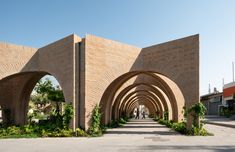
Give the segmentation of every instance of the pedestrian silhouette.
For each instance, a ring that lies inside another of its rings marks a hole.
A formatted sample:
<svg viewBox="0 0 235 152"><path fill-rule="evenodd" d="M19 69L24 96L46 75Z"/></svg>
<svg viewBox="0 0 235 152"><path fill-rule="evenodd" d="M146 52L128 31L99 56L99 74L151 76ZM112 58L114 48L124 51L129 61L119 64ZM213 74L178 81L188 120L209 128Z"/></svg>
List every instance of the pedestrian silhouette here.
<svg viewBox="0 0 235 152"><path fill-rule="evenodd" d="M135 119L139 119L139 108L137 108L136 117Z"/></svg>
<svg viewBox="0 0 235 152"><path fill-rule="evenodd" d="M145 119L145 111L143 111L142 115L142 119Z"/></svg>

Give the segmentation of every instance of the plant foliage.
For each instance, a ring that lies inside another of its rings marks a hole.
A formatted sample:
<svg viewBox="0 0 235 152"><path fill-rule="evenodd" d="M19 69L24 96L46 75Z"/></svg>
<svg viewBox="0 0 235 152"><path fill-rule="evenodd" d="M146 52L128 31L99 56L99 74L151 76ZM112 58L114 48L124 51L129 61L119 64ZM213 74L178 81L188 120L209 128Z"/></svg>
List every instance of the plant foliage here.
<svg viewBox="0 0 235 152"><path fill-rule="evenodd" d="M189 108L188 113L190 113L193 117L193 123L194 127L201 127L197 122L198 120L204 118L206 111L206 107L200 102L198 103L197 103L193 105Z"/></svg>
<svg viewBox="0 0 235 152"><path fill-rule="evenodd" d="M95 106L92 113L92 120L91 125L88 131L88 133L92 136L98 136L102 135L101 122L101 118L100 107L97 105L95 105Z"/></svg>
<svg viewBox="0 0 235 152"><path fill-rule="evenodd" d="M182 122L176 123L172 121L169 121L165 119L165 113L164 115L164 119L159 119L158 117L153 120L160 122L158 123L165 125L170 128L171 128L176 131L183 134L187 135L198 136L202 136L213 135L213 134L206 131L207 130L203 128L203 124L202 123L198 123L200 124L199 126L197 122L200 118L204 118L205 112L206 114L206 109L204 105L200 102L193 105L188 109L187 110L184 106L184 117L187 117L189 114L193 116L193 125L191 129L187 131L186 122Z"/></svg>
<svg viewBox="0 0 235 152"><path fill-rule="evenodd" d="M190 130L187 130L186 125L186 123L185 122L181 122L177 123L175 122L162 119L158 119L158 122L163 125L165 125L170 128L171 128L176 131L182 134L192 136L210 136L214 134L207 132L207 130L203 128L194 127ZM156 122L156 119L155 120Z"/></svg>

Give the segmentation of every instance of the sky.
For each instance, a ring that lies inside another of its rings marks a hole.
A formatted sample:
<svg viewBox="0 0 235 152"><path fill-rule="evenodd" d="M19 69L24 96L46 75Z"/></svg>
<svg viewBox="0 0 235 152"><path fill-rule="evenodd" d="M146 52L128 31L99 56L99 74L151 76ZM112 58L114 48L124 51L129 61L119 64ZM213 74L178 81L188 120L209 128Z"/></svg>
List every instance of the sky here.
<svg viewBox="0 0 235 152"><path fill-rule="evenodd" d="M222 82L228 83L232 81L232 62L235 61L235 0L179 0L175 1L169 0L40 0L36 1L30 0L1 0L0 5L0 41L29 46L38 48L74 33L83 38L86 34L91 34L140 47L144 47L196 34L200 34L200 95L208 93L208 86L211 85L211 91L215 86L220 92L222 89Z"/></svg>

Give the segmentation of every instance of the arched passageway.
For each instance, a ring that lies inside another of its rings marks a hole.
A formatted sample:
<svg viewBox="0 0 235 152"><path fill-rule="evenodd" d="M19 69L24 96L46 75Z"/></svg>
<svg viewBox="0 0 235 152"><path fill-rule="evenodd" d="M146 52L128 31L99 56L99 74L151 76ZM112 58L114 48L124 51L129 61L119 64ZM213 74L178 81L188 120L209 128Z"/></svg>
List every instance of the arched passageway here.
<svg viewBox="0 0 235 152"><path fill-rule="evenodd" d="M100 103L102 115L102 122L105 124L111 123L112 121L124 116L130 116L130 114L137 105L143 104L149 107L150 112L153 116L157 116L162 117L164 112L168 112L170 114L169 118L177 122L184 118L182 113L185 103L184 98L182 93L177 84L162 74L156 72L150 71L134 71L123 74L116 79L108 86L103 95ZM130 80L135 77L135 80Z"/></svg>
<svg viewBox="0 0 235 152"><path fill-rule="evenodd" d="M164 98L163 94L165 93L161 92L160 92L159 88L156 87L146 83L135 83L131 85L130 85L121 91L116 98L113 105L114 108L113 112L113 116L115 112L116 114L114 118L115 120L119 114L120 117L119 111L121 111L117 109L122 109L125 103L126 103L125 101L131 97L134 93L141 92L145 92L145 94L149 94L153 99L154 97L155 102L158 106L159 109L160 107L160 112L164 112L163 111L163 107L165 111L168 111L168 107L171 108L170 105L169 100L166 95ZM159 114L161 115L163 113ZM121 103L123 104L120 104Z"/></svg>
<svg viewBox="0 0 235 152"><path fill-rule="evenodd" d="M22 123L25 121L21 117L20 107L24 107L25 102L18 102L18 100L22 101L27 100L28 94L36 80L46 74L50 74L56 77L63 89L66 101L71 102L74 109L74 114L72 120L72 128L75 130L78 126L86 130L90 127L92 118L92 111L97 103L101 106L102 116L102 121L105 125L120 117L123 110L131 110L134 104L141 102L144 98L148 103L152 103L155 112L154 115L161 115L166 111L169 113L169 118L175 121L179 121L183 118L182 109L184 103L187 108L199 101L199 35L195 35L164 43L141 48L90 35L87 35L83 38L73 34L64 38L40 48L34 48L5 43L0 43L0 51L1 55L0 66L0 106L5 109L10 109L14 114L10 115L13 120L18 123ZM192 119L187 118L187 124L192 125ZM132 101L132 97L137 95L136 101ZM138 90L146 90L139 93Z"/></svg>
<svg viewBox="0 0 235 152"><path fill-rule="evenodd" d="M11 75L0 80L0 87L1 85L0 92L0 104L2 108L2 119L4 123L8 123L21 125L26 124L28 120L27 119L28 108L30 97L31 94L37 82L42 78L47 75L51 75L49 73L42 71L36 71L34 72L24 72ZM64 92L65 100L66 102L66 92ZM59 87L63 88L63 85Z"/></svg>

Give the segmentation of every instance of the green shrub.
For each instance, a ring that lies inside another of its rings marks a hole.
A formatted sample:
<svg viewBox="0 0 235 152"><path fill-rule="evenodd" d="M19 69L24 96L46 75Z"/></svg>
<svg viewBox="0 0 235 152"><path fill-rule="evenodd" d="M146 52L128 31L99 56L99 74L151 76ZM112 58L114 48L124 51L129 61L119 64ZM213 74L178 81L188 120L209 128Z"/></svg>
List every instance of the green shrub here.
<svg viewBox="0 0 235 152"><path fill-rule="evenodd" d="M165 125L170 128L172 127L173 123L173 121L170 121L162 119L158 119L158 121L160 124Z"/></svg>
<svg viewBox="0 0 235 152"><path fill-rule="evenodd" d="M42 129L40 135L41 133L41 137L72 137L74 133L73 132L71 129L58 129L54 131L49 131Z"/></svg>
<svg viewBox="0 0 235 152"><path fill-rule="evenodd" d="M161 118L157 116L152 120L157 121L161 120L159 119Z"/></svg>
<svg viewBox="0 0 235 152"><path fill-rule="evenodd" d="M165 125L170 128L172 128L173 123L169 121L168 122L167 120Z"/></svg>
<svg viewBox="0 0 235 152"><path fill-rule="evenodd" d="M208 132L205 128L192 127L192 129L187 132L188 135L195 136L213 136L213 134Z"/></svg>
<svg viewBox="0 0 235 152"><path fill-rule="evenodd" d="M159 119L158 122L163 125L164 125L168 122L167 121L163 119Z"/></svg>
<svg viewBox="0 0 235 152"><path fill-rule="evenodd" d="M193 105L188 109L188 113L190 113L193 117L193 126L200 128L200 126L199 126L197 121L199 120L197 119L204 118L206 111L206 107L200 102L198 103L197 103Z"/></svg>
<svg viewBox="0 0 235 152"><path fill-rule="evenodd" d="M26 126L21 127L22 133L25 134L33 134L35 132L33 127L29 125L24 125Z"/></svg>
<svg viewBox="0 0 235 152"><path fill-rule="evenodd" d="M87 137L88 135L85 131L79 128L78 127L75 131L75 136L80 137Z"/></svg>
<svg viewBox="0 0 235 152"><path fill-rule="evenodd" d="M150 118L154 118L154 115L153 114L149 114L148 117Z"/></svg>
<svg viewBox="0 0 235 152"><path fill-rule="evenodd" d="M107 125L102 125L101 123L101 129L103 133L107 131L106 130L110 127Z"/></svg>
<svg viewBox="0 0 235 152"><path fill-rule="evenodd" d="M0 130L0 137L8 136L6 135L8 134L6 130L7 129L2 128Z"/></svg>
<svg viewBox="0 0 235 152"><path fill-rule="evenodd" d="M114 120L107 126L105 127L110 128L115 128L120 127L127 123L128 122L128 118L126 116L125 118L121 118L118 120Z"/></svg>
<svg viewBox="0 0 235 152"><path fill-rule="evenodd" d="M225 116L229 118L232 114L231 115L231 110L227 107L222 107L220 110L220 114L221 116Z"/></svg>
<svg viewBox="0 0 235 152"><path fill-rule="evenodd" d="M202 124L200 127L192 127L192 129L191 130L187 130L186 126L186 122L183 122L175 123L172 121L170 121L162 119L158 119L158 122L163 125L165 125L170 128L171 128L176 131L182 134L194 136L209 136L214 134L208 132L206 129L202 128Z"/></svg>
<svg viewBox="0 0 235 152"><path fill-rule="evenodd" d="M35 123L33 122L28 125L23 126L21 127L15 126L11 126L7 127L6 125L1 125L0 132L0 137L3 138L7 138L11 137L15 138L20 137L69 137L74 136L74 132L70 129L68 128L69 126L70 121L73 115L73 109L71 104L67 104L66 103L64 112L63 114L59 113L52 113L48 120L40 120L39 123Z"/></svg>
<svg viewBox="0 0 235 152"><path fill-rule="evenodd" d="M112 123L107 126L110 128L115 128L120 127L119 122L118 120L114 120L111 122Z"/></svg>
<svg viewBox="0 0 235 152"><path fill-rule="evenodd" d="M15 126L12 126L8 127L6 131L8 135L18 135L22 133L20 132L22 132L20 128Z"/></svg>
<svg viewBox="0 0 235 152"><path fill-rule="evenodd" d="M102 135L102 131L100 125L101 127L101 118L100 107L97 105L96 105L93 110L92 115L92 120L91 125L88 131L88 133L92 136L98 136Z"/></svg>
<svg viewBox="0 0 235 152"><path fill-rule="evenodd" d="M164 120L168 120L169 118L169 112L168 111L164 111L163 115L164 119Z"/></svg>
<svg viewBox="0 0 235 152"><path fill-rule="evenodd" d="M72 137L73 135L73 131L70 129L63 129L58 131L60 136L58 137Z"/></svg>
<svg viewBox="0 0 235 152"><path fill-rule="evenodd" d="M47 130L46 132L43 128L41 131L40 129L40 136L43 137L48 137L49 136Z"/></svg>
<svg viewBox="0 0 235 152"><path fill-rule="evenodd" d="M68 129L71 118L72 120L73 114L73 109L72 104L66 104L64 109L64 113L62 117L63 117L63 123L64 127L67 127Z"/></svg>
<svg viewBox="0 0 235 152"><path fill-rule="evenodd" d="M123 118L120 118L119 123L124 124L128 122Z"/></svg>
<svg viewBox="0 0 235 152"><path fill-rule="evenodd" d="M187 134L186 123L185 122L182 122L178 123L173 123L172 125L172 129L173 129L178 132L182 134Z"/></svg>

